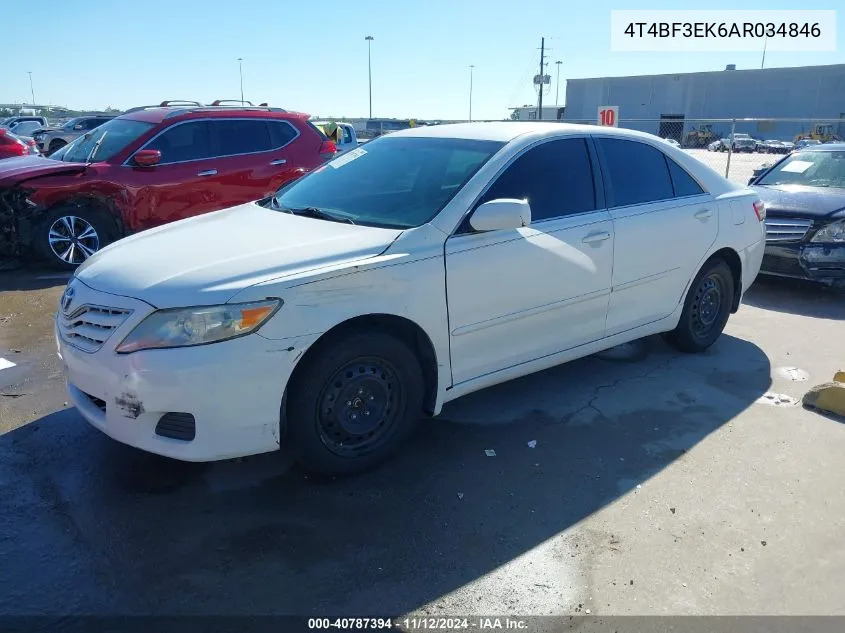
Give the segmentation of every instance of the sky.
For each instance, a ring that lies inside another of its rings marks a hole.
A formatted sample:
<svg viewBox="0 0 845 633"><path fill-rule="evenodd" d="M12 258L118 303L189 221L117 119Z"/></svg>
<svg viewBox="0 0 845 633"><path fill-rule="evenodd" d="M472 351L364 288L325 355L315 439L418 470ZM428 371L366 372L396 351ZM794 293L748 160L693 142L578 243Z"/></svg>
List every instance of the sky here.
<svg viewBox="0 0 845 633"><path fill-rule="evenodd" d="M726 64L735 63L738 69L760 67L762 53L615 53L610 50L610 9L678 9L678 1L649 3L491 0L419 0L408 3L382 0L324 1L310 5L289 0L251 0L247 2L179 0L132 2L81 0L73 3L39 0L36 32L21 26L20 37L4 37L0 46L0 103L31 102L29 74L31 70L36 102L86 109L125 108L173 99L188 99L208 103L217 98L240 98L238 57L242 58L244 98L324 117L366 117L369 111L366 35L372 35L372 115L378 117L463 120L469 116L471 70L473 119L506 119L509 107L537 103L531 77L538 72L540 39L545 36L552 84L543 102L556 103L558 59L560 64L560 104L564 104L566 79L573 78L723 70ZM766 67L845 63L845 12L837 13L837 52L766 52ZM836 9L839 2L822 2L808 6L779 0L708 1L700 9ZM4 3L5 25L32 25L33 15L27 3Z"/></svg>

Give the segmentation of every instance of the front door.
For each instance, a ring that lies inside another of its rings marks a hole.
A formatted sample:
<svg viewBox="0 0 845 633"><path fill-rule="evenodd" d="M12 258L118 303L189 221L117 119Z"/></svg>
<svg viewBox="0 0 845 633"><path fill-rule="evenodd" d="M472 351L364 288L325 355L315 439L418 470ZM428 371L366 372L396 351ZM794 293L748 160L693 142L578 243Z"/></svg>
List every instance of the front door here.
<svg viewBox="0 0 845 633"><path fill-rule="evenodd" d="M138 167L133 164L131 158L123 169L132 169L126 178L130 185L127 189L135 196L135 214L130 220L130 227L134 232L222 208L219 182L222 177L221 166L211 153L208 124L205 120L180 122L165 130L145 145L143 149L158 149L161 153L161 162L153 167Z"/></svg>
<svg viewBox="0 0 845 633"><path fill-rule="evenodd" d="M607 320L607 336L613 335L667 317L678 306L687 283L716 239L718 232L717 202L677 163L658 149L646 143L615 138L601 137L595 139L601 161L615 233L615 256L612 288Z"/></svg>
<svg viewBox="0 0 845 633"><path fill-rule="evenodd" d="M586 138L569 138L546 141L525 151L501 174L477 203L503 198L528 199L532 213L531 225L518 229L475 232L466 221L446 243L445 252L453 385L604 337L604 329L613 265L613 228L609 213L598 204L592 166Z"/></svg>

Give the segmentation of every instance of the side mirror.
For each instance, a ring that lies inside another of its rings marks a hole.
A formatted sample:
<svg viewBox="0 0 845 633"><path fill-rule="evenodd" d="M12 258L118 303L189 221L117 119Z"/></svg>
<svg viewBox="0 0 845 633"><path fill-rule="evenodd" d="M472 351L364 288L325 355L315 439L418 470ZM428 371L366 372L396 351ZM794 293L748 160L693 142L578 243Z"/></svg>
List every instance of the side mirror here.
<svg viewBox="0 0 845 633"><path fill-rule="evenodd" d="M157 165L161 160L161 153L159 150L151 149L142 149L135 153L133 157L133 162L137 165L143 167L151 167Z"/></svg>
<svg viewBox="0 0 845 633"><path fill-rule="evenodd" d="M480 231L487 231L509 229L515 229L527 226L531 223L531 211L530 206L526 200L510 199L496 199L484 203L477 207L470 219L470 224L473 229Z"/></svg>
<svg viewBox="0 0 845 633"><path fill-rule="evenodd" d="M83 125L81 124L75 124L73 127L74 130L81 130L83 129Z"/></svg>

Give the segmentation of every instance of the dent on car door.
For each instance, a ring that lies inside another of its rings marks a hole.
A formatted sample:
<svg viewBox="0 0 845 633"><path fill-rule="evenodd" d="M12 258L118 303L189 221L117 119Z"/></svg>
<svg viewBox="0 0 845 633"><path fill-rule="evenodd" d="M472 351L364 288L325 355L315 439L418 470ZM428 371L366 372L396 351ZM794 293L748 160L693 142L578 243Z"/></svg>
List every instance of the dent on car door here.
<svg viewBox="0 0 845 633"><path fill-rule="evenodd" d="M506 168L477 203L504 198L527 199L531 207L532 222L523 228L482 232L473 231L468 219L446 243L446 269L453 380L455 384L602 338L604 334L613 263L613 226L597 189L588 144L584 137L550 140L526 151Z"/></svg>
<svg viewBox="0 0 845 633"><path fill-rule="evenodd" d="M219 209L224 205L218 183L218 160L211 154L207 121L199 120L178 123L168 128L148 142L142 149L155 149L161 152L161 161L153 167L141 167L134 165L131 159L127 163L132 170L130 178L136 193L135 213L130 229L141 230Z"/></svg>
<svg viewBox="0 0 845 633"><path fill-rule="evenodd" d="M689 173L663 152L646 143L626 139L599 137L595 139L602 167L615 234L615 256L612 286L607 322L608 336L658 320L671 314L678 306L687 283L716 239L718 232L718 215L715 202Z"/></svg>

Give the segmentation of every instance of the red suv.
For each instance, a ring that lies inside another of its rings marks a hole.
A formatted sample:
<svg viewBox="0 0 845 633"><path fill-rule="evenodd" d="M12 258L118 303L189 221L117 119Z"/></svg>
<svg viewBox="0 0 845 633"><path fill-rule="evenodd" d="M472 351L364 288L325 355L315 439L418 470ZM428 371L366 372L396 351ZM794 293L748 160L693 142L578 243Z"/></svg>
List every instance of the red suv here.
<svg viewBox="0 0 845 633"><path fill-rule="evenodd" d="M47 158L32 156L0 161L0 256L32 253L61 267L74 268L103 246L124 236L173 221L260 199L278 190L283 185L322 164L336 152L336 146L302 114L265 106L206 106L191 102L164 102L158 106L134 108L73 141Z"/></svg>

